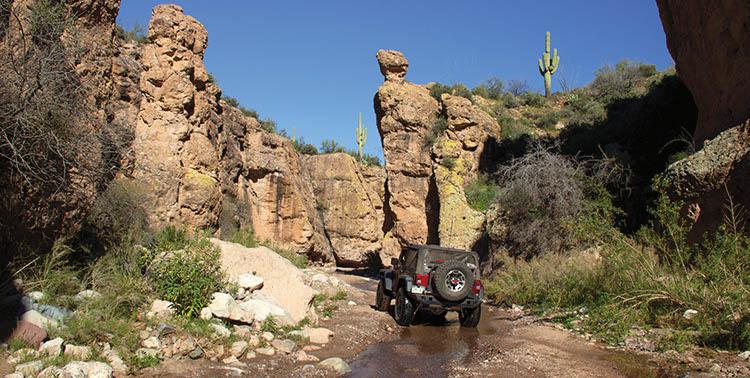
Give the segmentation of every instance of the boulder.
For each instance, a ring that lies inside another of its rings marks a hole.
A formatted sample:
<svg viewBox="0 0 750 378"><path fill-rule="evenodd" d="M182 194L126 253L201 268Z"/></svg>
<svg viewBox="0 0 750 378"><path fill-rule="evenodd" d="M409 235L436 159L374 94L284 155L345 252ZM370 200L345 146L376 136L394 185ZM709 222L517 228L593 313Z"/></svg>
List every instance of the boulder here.
<svg viewBox="0 0 750 378"><path fill-rule="evenodd" d="M43 370L45 364L41 361L32 361L26 363L20 364L15 367L15 372L22 374L26 377L35 377L39 372Z"/></svg>
<svg viewBox="0 0 750 378"><path fill-rule="evenodd" d="M267 356L271 356L275 355L275 350L274 348L264 347L262 348L256 348L255 351L258 355L259 354Z"/></svg>
<svg viewBox="0 0 750 378"><path fill-rule="evenodd" d="M91 357L92 353L90 346L78 346L70 344L66 344L64 348L64 356L72 359L79 360L85 360Z"/></svg>
<svg viewBox="0 0 750 378"><path fill-rule="evenodd" d="M230 352L233 356L237 358L241 358L245 353L248 350L249 346L248 342L244 341L239 341L232 343L232 344L230 348Z"/></svg>
<svg viewBox="0 0 750 378"><path fill-rule="evenodd" d="M61 368L60 368L56 366L50 366L39 372L39 374L35 377L38 378L57 378L60 376L61 372Z"/></svg>
<svg viewBox="0 0 750 378"><path fill-rule="evenodd" d="M365 167L347 153L334 153L307 156L303 156L303 164L313 186L318 209L323 218L326 234L331 243L338 266L362 267L367 266L372 258L377 258L381 252L383 235L382 226L384 220L382 195L385 181L385 171L379 167Z"/></svg>
<svg viewBox="0 0 750 378"><path fill-rule="evenodd" d="M278 305L266 298L252 298L239 304L239 306L242 310L252 314L253 318L259 322L262 322L270 316L272 316L282 324L288 325L295 323L290 313L284 308Z"/></svg>
<svg viewBox="0 0 750 378"><path fill-rule="evenodd" d="M39 351L44 355L52 357L58 357L62 352L63 343L63 339L58 337L58 338L53 339L45 342L40 346Z"/></svg>
<svg viewBox="0 0 750 378"><path fill-rule="evenodd" d="M426 88L410 83L399 78L405 75L408 64L402 54L394 52L384 52L380 50L377 55L385 80L376 93L374 101L378 129L383 147L387 179L385 188L384 219L385 242L389 247L388 253L397 254L401 246L431 242L438 242L436 233L430 233L430 229L436 229L435 225L428 225L428 219L434 221L438 219L437 210L439 206L436 196L429 196L431 183L432 169L431 152L426 138L438 121L439 105ZM398 242L396 247L391 238Z"/></svg>
<svg viewBox="0 0 750 378"><path fill-rule="evenodd" d="M108 378L113 377L113 369L105 363L96 361L83 362L79 361L75 361L69 363L62 368L60 374L60 378Z"/></svg>
<svg viewBox="0 0 750 378"><path fill-rule="evenodd" d="M324 360L319 363L319 366L323 367L332 371L339 375L344 375L348 374L352 372L352 370L348 364L342 359L338 357L333 357Z"/></svg>
<svg viewBox="0 0 750 378"><path fill-rule="evenodd" d="M35 310L31 310L24 313L21 318L22 321L27 322L37 327L44 329L55 328L58 326L58 322L54 320L45 317Z"/></svg>
<svg viewBox="0 0 750 378"><path fill-rule="evenodd" d="M263 278L250 273L246 273L244 274L240 274L237 279L237 283L240 288L247 290L251 292L258 289L262 288L264 282Z"/></svg>
<svg viewBox="0 0 750 378"><path fill-rule="evenodd" d="M217 336L221 338L229 338L231 335L231 331L222 325L212 323L211 326Z"/></svg>
<svg viewBox="0 0 750 378"><path fill-rule="evenodd" d="M161 318L165 318L174 315L174 310L172 302L157 299L152 302L150 309L147 314L147 317L152 318L152 317Z"/></svg>
<svg viewBox="0 0 750 378"><path fill-rule="evenodd" d="M47 331L43 328L26 320L21 320L16 323L12 333L9 338L22 340L28 344L35 346L40 345L43 340L47 338Z"/></svg>
<svg viewBox="0 0 750 378"><path fill-rule="evenodd" d="M271 342L271 345L278 350L286 354L289 354L295 351L296 345L294 341L286 339L276 339Z"/></svg>
<svg viewBox="0 0 750 378"><path fill-rule="evenodd" d="M271 250L265 247L247 248L241 245L211 238L212 243L220 248L222 269L226 272L229 278L236 280L240 275L251 271L264 278L264 286L253 294L253 299L240 305L241 308L254 314L256 320L260 320L264 312L277 314L281 316L286 315L269 306L275 304L287 311L293 322L298 322L306 316L311 304L314 293L313 289L304 284L304 273L290 262ZM263 303L262 298L266 298L272 302L267 306ZM258 311L261 307L269 309L266 311Z"/></svg>
<svg viewBox="0 0 750 378"><path fill-rule="evenodd" d="M328 329L324 328L309 328L304 330L304 335L308 338L311 343L320 344L326 344L330 342L330 339L334 336L334 332Z"/></svg>

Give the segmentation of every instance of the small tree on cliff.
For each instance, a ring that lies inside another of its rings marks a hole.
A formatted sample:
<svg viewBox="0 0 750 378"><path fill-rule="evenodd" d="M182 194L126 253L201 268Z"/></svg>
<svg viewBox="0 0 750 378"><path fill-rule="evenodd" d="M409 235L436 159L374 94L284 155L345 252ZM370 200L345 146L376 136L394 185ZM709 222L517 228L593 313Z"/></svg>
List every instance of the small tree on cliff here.
<svg viewBox="0 0 750 378"><path fill-rule="evenodd" d="M545 95L548 99L551 94L551 77L557 70L559 63L559 58L556 47L553 51L553 53L550 57L550 32L546 31L545 47L545 51L538 62L540 74L543 76L545 85Z"/></svg>

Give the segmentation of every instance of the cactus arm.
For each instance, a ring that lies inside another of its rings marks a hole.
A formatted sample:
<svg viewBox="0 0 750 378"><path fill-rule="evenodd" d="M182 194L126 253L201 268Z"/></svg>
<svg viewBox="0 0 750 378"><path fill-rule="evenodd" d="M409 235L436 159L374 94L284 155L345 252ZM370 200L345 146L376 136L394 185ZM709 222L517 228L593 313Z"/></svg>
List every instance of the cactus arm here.
<svg viewBox="0 0 750 378"><path fill-rule="evenodd" d="M543 65L543 60L540 58L538 61L540 75L544 75L545 71L544 64Z"/></svg>

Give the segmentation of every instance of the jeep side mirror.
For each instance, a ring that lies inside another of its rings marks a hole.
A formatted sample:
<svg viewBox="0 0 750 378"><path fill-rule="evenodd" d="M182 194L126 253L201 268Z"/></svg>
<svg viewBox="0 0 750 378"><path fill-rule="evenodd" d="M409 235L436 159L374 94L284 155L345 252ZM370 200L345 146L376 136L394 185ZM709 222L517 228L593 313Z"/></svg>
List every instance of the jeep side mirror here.
<svg viewBox="0 0 750 378"><path fill-rule="evenodd" d="M399 261L397 258L391 258L391 265L392 267L396 267L398 265Z"/></svg>

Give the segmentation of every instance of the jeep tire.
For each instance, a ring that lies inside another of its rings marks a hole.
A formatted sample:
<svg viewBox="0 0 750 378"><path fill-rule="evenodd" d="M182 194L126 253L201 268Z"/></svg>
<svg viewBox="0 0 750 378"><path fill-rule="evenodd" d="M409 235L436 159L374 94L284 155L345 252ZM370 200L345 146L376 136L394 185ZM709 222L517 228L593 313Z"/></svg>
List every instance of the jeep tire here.
<svg viewBox="0 0 750 378"><path fill-rule="evenodd" d="M385 290L384 280L380 280L377 287L375 308L379 311L384 311L382 312L388 311L390 304L391 298L389 294Z"/></svg>
<svg viewBox="0 0 750 378"><path fill-rule="evenodd" d="M459 311L459 319L461 327L472 328L476 328L479 323L481 315L481 305L474 308L464 308Z"/></svg>
<svg viewBox="0 0 750 378"><path fill-rule="evenodd" d="M397 323L402 326L409 326L412 322L414 315L414 306L412 302L408 297L403 286L398 291L396 295L396 302L394 312L394 317Z"/></svg>
<svg viewBox="0 0 750 378"><path fill-rule="evenodd" d="M474 283L474 276L467 264L459 261L447 261L436 268L433 283L438 294L445 300L455 302L460 301L468 296Z"/></svg>

